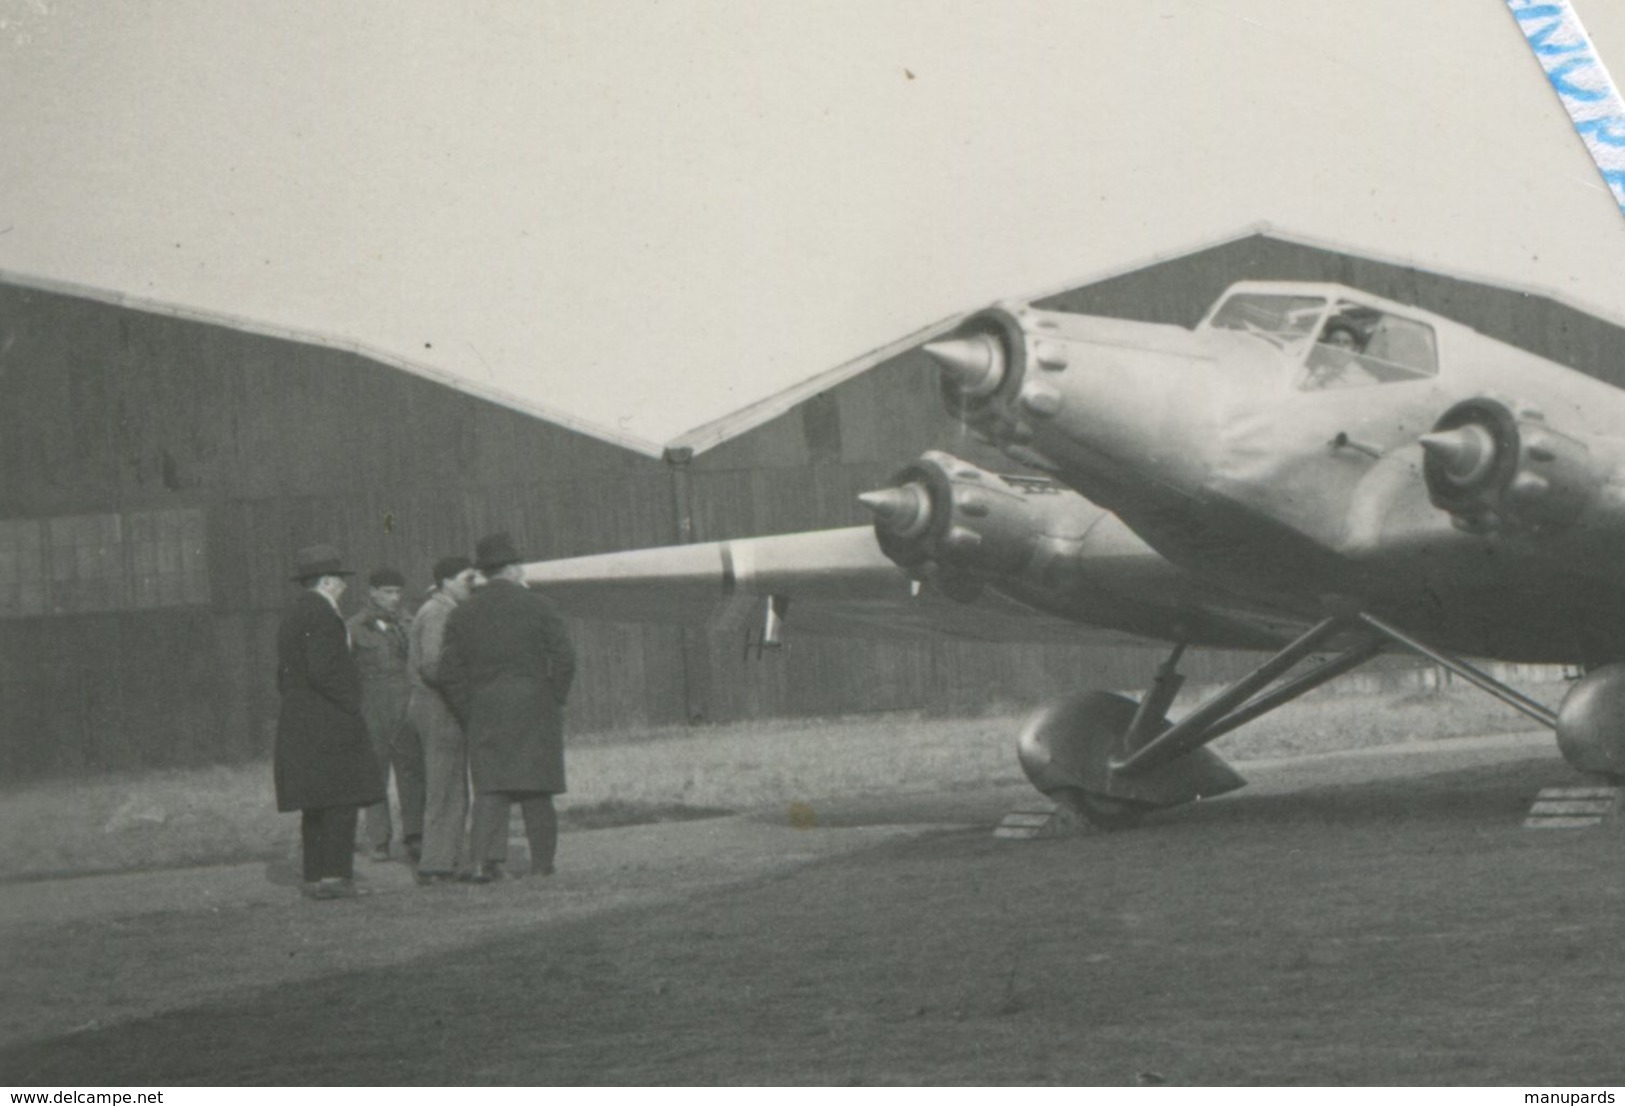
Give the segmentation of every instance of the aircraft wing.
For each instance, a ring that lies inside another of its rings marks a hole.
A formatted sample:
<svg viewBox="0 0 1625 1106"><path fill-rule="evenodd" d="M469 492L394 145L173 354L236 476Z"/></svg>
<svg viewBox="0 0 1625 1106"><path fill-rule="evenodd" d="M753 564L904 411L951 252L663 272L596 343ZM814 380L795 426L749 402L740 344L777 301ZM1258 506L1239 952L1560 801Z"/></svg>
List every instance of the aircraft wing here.
<svg viewBox="0 0 1625 1106"><path fill-rule="evenodd" d="M810 633L856 637L939 635L989 641L1042 643L1127 642L1137 635L1046 614L986 587L969 602L950 598L935 586L915 580L882 552L871 526L652 548L527 564L526 582L550 597L566 615L606 621L685 624L719 631L761 625L775 599L792 634Z"/></svg>
<svg viewBox="0 0 1625 1106"><path fill-rule="evenodd" d="M884 551L873 527L858 527L643 549L528 564L525 579L571 616L602 621L679 624L719 631L766 626L771 606L792 633L869 638L938 636L1007 643L1124 644L1179 640L1224 648L1273 648L1302 629L1293 619L1276 617L1194 582L1103 511L1093 508L1098 518L1087 539L1075 544L1065 562L1005 576L959 574L949 566L925 564L906 572Z"/></svg>

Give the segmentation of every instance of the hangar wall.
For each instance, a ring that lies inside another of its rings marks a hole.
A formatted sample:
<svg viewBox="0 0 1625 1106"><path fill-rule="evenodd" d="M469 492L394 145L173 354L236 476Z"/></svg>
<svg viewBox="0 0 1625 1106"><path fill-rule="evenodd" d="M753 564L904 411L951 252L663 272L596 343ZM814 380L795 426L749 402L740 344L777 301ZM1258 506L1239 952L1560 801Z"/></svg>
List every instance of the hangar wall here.
<svg viewBox="0 0 1625 1106"><path fill-rule="evenodd" d="M274 720L274 626L292 586L285 579L294 549L322 540L337 543L358 570L391 563L426 585L433 560L494 529L509 529L525 552L540 558L675 541L670 472L661 461L351 353L24 287L0 286L0 752L0 776L13 779L50 773L237 760L266 753ZM576 629L585 664L575 713L584 727L607 727L629 714L663 723L680 720L682 668L674 630L592 625ZM353 588L345 607L353 610L363 592Z"/></svg>
<svg viewBox="0 0 1625 1106"><path fill-rule="evenodd" d="M360 570L390 562L425 583L431 561L494 529L509 529L527 555L546 558L649 545L868 523L855 497L928 448L944 449L995 469L1012 465L970 439L942 412L933 365L913 347L796 390L765 414L752 408L677 439L664 460L350 352L20 285L0 284L0 773L7 777L249 759L267 752L275 713L272 640L294 548L333 540ZM879 643L796 638L792 610L786 652L751 660L737 635L591 624L574 626L584 664L571 719L576 731L911 708L950 714L1030 701L1075 686L1141 686L1160 657L1159 649L1062 649L946 641ZM1235 279L1336 280L1426 308L1616 383L1619 328L1554 301L1256 233L1041 299L1049 308L1188 325ZM1184 666L1196 682L1232 676L1253 658L1197 653Z"/></svg>

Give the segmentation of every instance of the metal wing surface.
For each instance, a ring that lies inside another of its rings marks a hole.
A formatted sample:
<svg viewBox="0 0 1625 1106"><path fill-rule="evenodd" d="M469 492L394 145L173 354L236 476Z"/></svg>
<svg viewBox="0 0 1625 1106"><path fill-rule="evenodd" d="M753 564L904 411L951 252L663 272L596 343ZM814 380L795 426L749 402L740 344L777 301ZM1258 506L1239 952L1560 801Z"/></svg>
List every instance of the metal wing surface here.
<svg viewBox="0 0 1625 1106"><path fill-rule="evenodd" d="M932 585L919 583L884 554L869 526L608 553L526 565L526 580L571 616L605 621L685 624L723 631L762 623L768 605L776 599L792 632L867 638L934 635L989 641L1040 643L1129 642L1138 635L1049 615L985 587L969 602L950 598ZM1147 565L1126 563L1121 567L1142 574ZM1147 549L1142 558L1162 561Z"/></svg>

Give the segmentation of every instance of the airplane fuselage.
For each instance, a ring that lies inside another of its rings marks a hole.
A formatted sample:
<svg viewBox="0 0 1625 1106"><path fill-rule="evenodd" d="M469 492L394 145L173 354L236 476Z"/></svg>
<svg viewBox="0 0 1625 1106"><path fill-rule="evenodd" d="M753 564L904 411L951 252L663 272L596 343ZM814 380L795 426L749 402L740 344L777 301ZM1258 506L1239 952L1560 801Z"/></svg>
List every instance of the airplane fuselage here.
<svg viewBox="0 0 1625 1106"><path fill-rule="evenodd" d="M1018 459L1038 465L1115 515L1182 570L1269 610L1319 618L1331 597L1352 602L1457 651L1526 661L1575 662L1609 653L1625 617L1625 580L1615 548L1625 509L1620 479L1625 392L1434 315L1335 285L1246 283L1233 287L1195 330L1018 307L987 311L961 330L990 349L988 366L944 380L951 409ZM1466 400L1488 404L1463 413L1464 426L1438 432L1442 417Z"/></svg>

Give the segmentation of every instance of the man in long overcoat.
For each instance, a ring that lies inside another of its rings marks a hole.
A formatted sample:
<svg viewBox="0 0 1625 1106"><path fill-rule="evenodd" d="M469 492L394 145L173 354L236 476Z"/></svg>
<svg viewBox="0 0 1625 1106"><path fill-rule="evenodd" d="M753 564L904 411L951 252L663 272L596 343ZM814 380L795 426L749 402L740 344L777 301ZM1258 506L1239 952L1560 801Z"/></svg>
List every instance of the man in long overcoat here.
<svg viewBox="0 0 1625 1106"><path fill-rule="evenodd" d="M563 710L575 671L575 655L564 623L549 599L526 588L521 558L506 533L483 538L476 547L476 565L489 582L452 612L447 622L440 666L441 688L467 735L475 800L470 850L479 863L472 876L478 883L497 877L489 862L505 839L511 804L517 801L524 816L534 875L551 874L557 845L557 817L551 797L566 790L563 749Z"/></svg>
<svg viewBox="0 0 1625 1106"><path fill-rule="evenodd" d="M351 571L344 568L337 550L326 545L305 548L298 553L293 578L302 589L284 615L277 634L279 710L273 762L277 810L300 810L305 893L315 899L339 898L353 896L353 849L359 808L384 797L382 780L361 713L361 676L351 653L345 624L337 605Z"/></svg>

